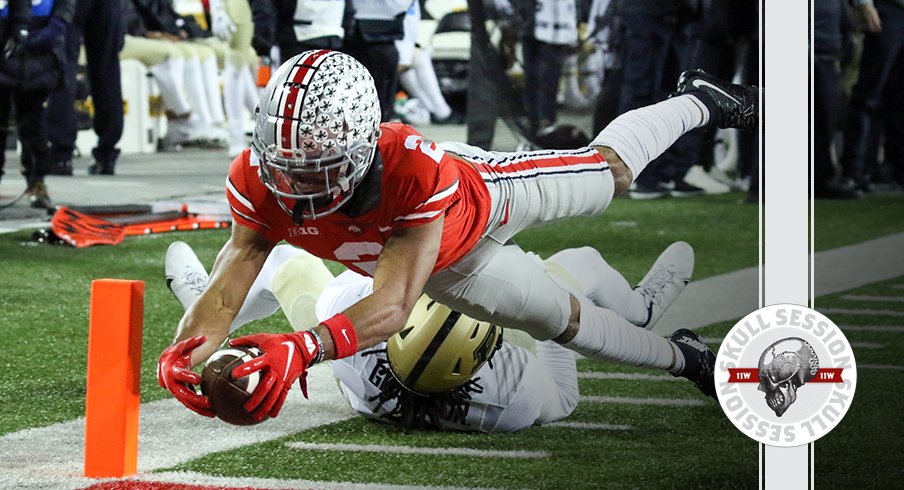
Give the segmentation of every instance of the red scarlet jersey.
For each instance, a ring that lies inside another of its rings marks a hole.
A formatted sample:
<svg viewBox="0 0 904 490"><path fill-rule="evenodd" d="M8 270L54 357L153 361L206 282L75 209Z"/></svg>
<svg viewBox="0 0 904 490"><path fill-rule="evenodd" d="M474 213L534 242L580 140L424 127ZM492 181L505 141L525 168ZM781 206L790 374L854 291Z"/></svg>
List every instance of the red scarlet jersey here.
<svg viewBox="0 0 904 490"><path fill-rule="evenodd" d="M378 146L384 165L381 181L379 204L361 216L351 217L343 213L343 209L315 220L307 220L297 226L259 179L259 162L248 148L232 162L226 184L227 196L235 222L258 232L274 243L284 240L321 258L336 261L359 273L372 276L376 266L377 257L394 230L426 224L445 215L441 245L434 272L453 264L470 250L484 233L490 210L490 197L486 185L471 165L447 155L432 142L426 140L412 127L398 123L382 124Z"/></svg>

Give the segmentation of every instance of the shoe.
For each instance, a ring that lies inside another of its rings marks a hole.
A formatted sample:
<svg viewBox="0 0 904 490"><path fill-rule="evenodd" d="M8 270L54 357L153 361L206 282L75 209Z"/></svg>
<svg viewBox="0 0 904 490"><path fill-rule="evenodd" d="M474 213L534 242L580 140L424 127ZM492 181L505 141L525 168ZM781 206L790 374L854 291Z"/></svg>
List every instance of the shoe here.
<svg viewBox="0 0 904 490"><path fill-rule="evenodd" d="M465 124L465 120L463 116L452 111L446 118L440 118L431 112L430 117L430 123L433 125L460 125Z"/></svg>
<svg viewBox="0 0 904 490"><path fill-rule="evenodd" d="M700 188L704 194L711 195L725 194L731 191L731 187L725 183L719 180L705 170L699 165L694 165L687 173L684 178L684 182L693 186Z"/></svg>
<svg viewBox="0 0 904 490"><path fill-rule="evenodd" d="M88 175L114 175L115 171L115 161L111 162L96 161L92 164L88 166Z"/></svg>
<svg viewBox="0 0 904 490"><path fill-rule="evenodd" d="M669 190L664 187L658 182L651 185L643 184L639 182L635 182L629 189L628 196L633 199L643 200L654 199L666 196L668 194Z"/></svg>
<svg viewBox="0 0 904 490"><path fill-rule="evenodd" d="M48 209L53 209L53 205L48 193L46 185L43 181L37 183L29 184L26 192L29 196L31 208Z"/></svg>
<svg viewBox="0 0 904 490"><path fill-rule="evenodd" d="M646 275L635 288L645 299L648 310L648 317L645 323L638 326L651 330L661 317L685 288L692 276L695 260L693 248L687 242L679 241L670 245L662 252Z"/></svg>
<svg viewBox="0 0 904 490"><path fill-rule="evenodd" d="M706 105L710 112L710 123L714 123L718 128L736 128L749 131L756 131L758 126L759 100L759 89L754 86L744 86L724 81L708 74L701 70L690 70L682 73L679 77L676 94L694 94Z"/></svg>
<svg viewBox="0 0 904 490"><path fill-rule="evenodd" d="M815 188L814 193L815 198L820 199L836 199L841 200L856 199L862 196L862 192L854 186L850 184L846 184L831 182L829 183Z"/></svg>
<svg viewBox="0 0 904 490"><path fill-rule="evenodd" d="M669 195L673 197L685 197L700 196L705 194L705 190L687 182L683 179L679 179L664 185L668 190Z"/></svg>
<svg viewBox="0 0 904 490"><path fill-rule="evenodd" d="M405 101L396 104L395 109L396 113L405 124L416 125L426 125L431 123L431 114L424 104L418 99L414 98L410 98Z"/></svg>
<svg viewBox="0 0 904 490"><path fill-rule="evenodd" d="M207 287L209 280L209 275L192 249L187 243L180 241L175 241L168 247L165 257L165 274L167 287L186 310L198 299Z"/></svg>
<svg viewBox="0 0 904 490"><path fill-rule="evenodd" d="M702 393L716 399L716 392L714 378L715 355L701 340L695 332L687 329L679 329L667 338L679 349L684 356L685 362L684 368L679 373L672 373L673 376L686 378L693 382Z"/></svg>
<svg viewBox="0 0 904 490"><path fill-rule="evenodd" d="M198 129L188 118L175 118L167 120L167 131L162 139L164 147L173 147L191 142L199 138Z"/></svg>
<svg viewBox="0 0 904 490"><path fill-rule="evenodd" d="M47 175L64 176L73 176L73 165L71 160L63 160L61 161L57 161L50 164L47 170Z"/></svg>

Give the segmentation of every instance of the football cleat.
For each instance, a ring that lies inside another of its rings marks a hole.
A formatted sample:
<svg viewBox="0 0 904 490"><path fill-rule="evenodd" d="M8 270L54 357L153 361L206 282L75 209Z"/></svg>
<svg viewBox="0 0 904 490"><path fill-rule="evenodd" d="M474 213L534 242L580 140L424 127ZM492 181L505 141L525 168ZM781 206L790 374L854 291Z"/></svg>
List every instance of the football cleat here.
<svg viewBox="0 0 904 490"><path fill-rule="evenodd" d="M180 241L175 241L168 247L165 258L165 264L166 286L186 310L198 299L207 287L209 280L209 275L192 249L187 243Z"/></svg>
<svg viewBox="0 0 904 490"><path fill-rule="evenodd" d="M720 128L736 128L748 131L756 131L758 126L759 102L759 89L754 86L744 86L725 81L708 74L701 70L690 70L682 73L678 81L676 95L691 94L697 96L706 106L710 112L710 122Z"/></svg>
<svg viewBox="0 0 904 490"><path fill-rule="evenodd" d="M684 368L679 373L671 373L676 377L683 377L692 381L699 390L706 395L716 399L716 393L714 379L715 355L706 345L695 332L687 329L680 329L670 335L669 339L681 352L684 356L685 360Z"/></svg>
<svg viewBox="0 0 904 490"><path fill-rule="evenodd" d="M692 275L695 261L693 248L687 242L679 241L672 244L662 252L646 275L634 289L644 297L648 311L648 316L646 322L638 326L651 330L661 317L665 310L669 308L678 296L685 288Z"/></svg>

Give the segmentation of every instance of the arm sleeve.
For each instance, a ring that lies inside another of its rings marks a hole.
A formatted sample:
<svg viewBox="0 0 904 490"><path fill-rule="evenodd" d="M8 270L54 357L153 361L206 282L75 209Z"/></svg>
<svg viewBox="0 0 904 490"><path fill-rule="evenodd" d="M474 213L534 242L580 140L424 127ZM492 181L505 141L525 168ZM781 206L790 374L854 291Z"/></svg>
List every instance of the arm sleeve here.
<svg viewBox="0 0 904 490"><path fill-rule="evenodd" d="M242 225L259 233L273 243L279 242L281 237L273 230L265 216L259 211L255 205L251 186L254 181L250 178L256 178L250 166L245 164L245 154L243 153L234 159L230 167L229 173L225 184L226 188L226 193L234 223Z"/></svg>

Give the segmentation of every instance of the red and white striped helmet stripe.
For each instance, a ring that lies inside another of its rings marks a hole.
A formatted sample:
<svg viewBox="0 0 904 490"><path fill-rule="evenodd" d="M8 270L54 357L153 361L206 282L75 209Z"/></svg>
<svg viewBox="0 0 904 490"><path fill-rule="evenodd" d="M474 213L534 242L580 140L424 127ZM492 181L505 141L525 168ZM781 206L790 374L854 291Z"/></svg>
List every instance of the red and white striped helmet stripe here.
<svg viewBox="0 0 904 490"><path fill-rule="evenodd" d="M280 135L275 140L280 142L279 149L290 152L300 147L298 139L298 127L301 108L304 104L304 96L306 95L308 86L322 62L335 52L323 50L309 52L298 60L288 76L286 81L292 84L287 90L279 92L282 98L279 102L279 108L278 113L283 117L279 126Z"/></svg>

